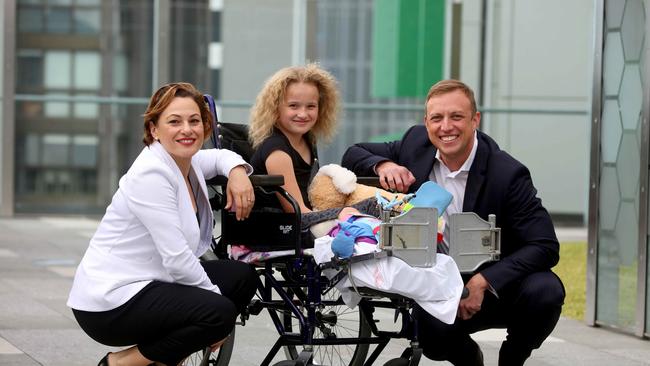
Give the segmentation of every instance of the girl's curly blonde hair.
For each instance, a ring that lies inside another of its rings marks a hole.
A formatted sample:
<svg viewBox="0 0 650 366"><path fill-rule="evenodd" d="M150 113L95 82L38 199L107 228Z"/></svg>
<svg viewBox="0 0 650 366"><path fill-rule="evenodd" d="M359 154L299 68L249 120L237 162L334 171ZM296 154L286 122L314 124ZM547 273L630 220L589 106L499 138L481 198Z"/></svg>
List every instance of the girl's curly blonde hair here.
<svg viewBox="0 0 650 366"><path fill-rule="evenodd" d="M318 64L312 63L303 66L286 67L280 70L267 80L257 97L250 114L249 139L253 148L257 148L262 142L272 134L273 128L279 119L279 107L284 100L287 88L291 84L297 82L308 83L316 86L319 92L319 108L317 122L307 135L310 143L315 144L317 140L331 141L337 126L337 117L339 110L340 98L335 79L330 73L321 68Z"/></svg>

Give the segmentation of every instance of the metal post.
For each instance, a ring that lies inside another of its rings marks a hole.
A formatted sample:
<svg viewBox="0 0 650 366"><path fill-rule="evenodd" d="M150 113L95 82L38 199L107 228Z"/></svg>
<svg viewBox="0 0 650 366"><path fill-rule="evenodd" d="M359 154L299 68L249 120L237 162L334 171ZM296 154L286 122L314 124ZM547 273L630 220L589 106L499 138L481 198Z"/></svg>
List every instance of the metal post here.
<svg viewBox="0 0 650 366"><path fill-rule="evenodd" d="M15 149L15 74L16 10L16 4L15 0L5 0L2 15L4 17L2 33L3 35L3 62L2 107L2 130L0 134L2 154L2 164L0 164L2 171L0 185L0 216L13 216L14 213Z"/></svg>
<svg viewBox="0 0 650 366"><path fill-rule="evenodd" d="M170 64L169 59L170 52L171 6L170 0L154 0L153 39L153 44L152 51L153 55L152 76L152 92L158 89L159 86L170 81Z"/></svg>
<svg viewBox="0 0 650 366"><path fill-rule="evenodd" d="M596 323L596 308L598 259L598 224L599 205L600 155L601 127L602 97L603 34L604 28L604 0L597 0L595 8L594 57L593 78L591 128L591 149L589 191L588 236L587 270L586 277L586 301L585 322L593 327Z"/></svg>
<svg viewBox="0 0 650 366"><path fill-rule="evenodd" d="M305 0L293 0L292 45L292 60L291 58L292 65L300 65L305 63L306 26L307 8Z"/></svg>
<svg viewBox="0 0 650 366"><path fill-rule="evenodd" d="M650 55L650 47L646 46L642 52L645 52L645 63L638 66L644 70L642 83L643 87L642 122L641 130L640 173L639 214L639 236L638 257L636 313L635 317L637 326L634 333L641 338L649 331L646 328L646 319L650 316L647 312L648 306L647 300L648 284L648 227L649 197L648 193L649 185L649 152L650 154L649 140L650 130L649 126L650 114L650 78L648 74L650 71L650 62L647 60ZM646 38L650 35L650 10L646 5L645 29L639 31L645 32Z"/></svg>

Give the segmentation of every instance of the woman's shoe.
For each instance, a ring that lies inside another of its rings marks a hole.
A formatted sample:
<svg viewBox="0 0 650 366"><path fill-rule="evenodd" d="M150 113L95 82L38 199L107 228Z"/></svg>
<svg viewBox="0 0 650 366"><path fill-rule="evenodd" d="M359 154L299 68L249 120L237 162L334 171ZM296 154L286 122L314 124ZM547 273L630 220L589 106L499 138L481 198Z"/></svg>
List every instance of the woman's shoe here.
<svg viewBox="0 0 650 366"><path fill-rule="evenodd" d="M110 352L109 352L99 361L98 366L109 366L108 359Z"/></svg>

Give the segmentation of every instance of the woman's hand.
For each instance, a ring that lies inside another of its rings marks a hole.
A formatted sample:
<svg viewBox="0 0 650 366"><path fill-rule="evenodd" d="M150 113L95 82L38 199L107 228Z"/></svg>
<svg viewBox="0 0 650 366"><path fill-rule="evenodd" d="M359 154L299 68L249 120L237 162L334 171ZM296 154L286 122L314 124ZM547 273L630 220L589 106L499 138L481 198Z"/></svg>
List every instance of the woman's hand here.
<svg viewBox="0 0 650 366"><path fill-rule="evenodd" d="M243 166L237 166L230 171L228 178L228 182L226 191L227 197L227 201L225 209L229 210L234 207L237 220L243 220L249 217L250 212L253 207L255 198L253 188L245 169Z"/></svg>

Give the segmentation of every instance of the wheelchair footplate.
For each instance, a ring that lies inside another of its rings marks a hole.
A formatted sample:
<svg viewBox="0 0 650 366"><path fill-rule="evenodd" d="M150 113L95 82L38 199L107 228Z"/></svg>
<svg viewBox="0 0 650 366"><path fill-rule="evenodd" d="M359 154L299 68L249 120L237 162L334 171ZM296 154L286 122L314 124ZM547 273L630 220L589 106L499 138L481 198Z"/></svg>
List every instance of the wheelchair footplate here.
<svg viewBox="0 0 650 366"><path fill-rule="evenodd" d="M437 231L438 214L435 208L414 207L408 211L397 216L391 216L391 211L381 211L382 221L380 232L380 239L379 248L387 252L387 255L399 258L411 266L416 267L433 267L436 263Z"/></svg>
<svg viewBox="0 0 650 366"><path fill-rule="evenodd" d="M496 226L496 217L492 214L488 216L488 221L485 221L476 214L472 212L463 212L450 215L449 224L450 233L449 254L455 261L461 273L470 273L474 272L485 263L499 260L500 256L501 231Z"/></svg>

